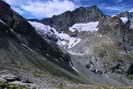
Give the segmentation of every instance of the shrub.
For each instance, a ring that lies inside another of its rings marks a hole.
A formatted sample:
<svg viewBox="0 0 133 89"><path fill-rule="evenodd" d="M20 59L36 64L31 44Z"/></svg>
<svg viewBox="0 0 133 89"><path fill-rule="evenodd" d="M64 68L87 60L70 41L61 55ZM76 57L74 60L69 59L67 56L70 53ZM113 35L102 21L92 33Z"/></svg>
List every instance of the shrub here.
<svg viewBox="0 0 133 89"><path fill-rule="evenodd" d="M34 88L29 88L23 85L16 85L11 83L5 82L0 82L0 89L36 89Z"/></svg>

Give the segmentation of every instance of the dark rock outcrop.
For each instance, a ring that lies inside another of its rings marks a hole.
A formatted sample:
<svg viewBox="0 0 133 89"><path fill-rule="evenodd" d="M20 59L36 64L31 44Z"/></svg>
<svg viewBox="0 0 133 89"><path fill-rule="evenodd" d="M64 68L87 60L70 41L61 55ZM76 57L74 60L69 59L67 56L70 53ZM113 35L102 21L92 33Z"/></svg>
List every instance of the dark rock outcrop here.
<svg viewBox="0 0 133 89"><path fill-rule="evenodd" d="M133 75L133 65L132 63L127 72L128 75Z"/></svg>

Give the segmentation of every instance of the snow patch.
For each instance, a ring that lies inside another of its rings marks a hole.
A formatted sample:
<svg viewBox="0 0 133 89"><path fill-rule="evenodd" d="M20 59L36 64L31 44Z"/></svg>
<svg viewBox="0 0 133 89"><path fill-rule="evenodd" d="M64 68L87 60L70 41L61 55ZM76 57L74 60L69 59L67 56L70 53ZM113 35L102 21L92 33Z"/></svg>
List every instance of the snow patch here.
<svg viewBox="0 0 133 89"><path fill-rule="evenodd" d="M69 49L73 47L80 42L81 39L77 37L72 37L69 35L63 32L59 32L54 28L51 27L47 25L45 25L41 23L34 21L28 21L34 28L35 26L36 31L42 36L46 38L46 37L54 39L57 39L57 45L62 46L60 47L65 47Z"/></svg>
<svg viewBox="0 0 133 89"><path fill-rule="evenodd" d="M81 40L82 39L78 38L71 37L69 41L68 48L68 49L73 47L78 44Z"/></svg>
<svg viewBox="0 0 133 89"><path fill-rule="evenodd" d="M72 66L73 67L71 68L77 72L79 72L76 68Z"/></svg>
<svg viewBox="0 0 133 89"><path fill-rule="evenodd" d="M113 15L110 17L114 17L118 15Z"/></svg>
<svg viewBox="0 0 133 89"><path fill-rule="evenodd" d="M4 21L0 19L0 22L4 24L6 23Z"/></svg>
<svg viewBox="0 0 133 89"><path fill-rule="evenodd" d="M128 21L128 18L126 17L120 17L120 18L125 25Z"/></svg>
<svg viewBox="0 0 133 89"><path fill-rule="evenodd" d="M53 28L49 27L51 26L45 25L44 24L34 21L28 21L36 30L38 32L41 34L51 34L53 33L49 30L53 30Z"/></svg>
<svg viewBox="0 0 133 89"><path fill-rule="evenodd" d="M98 28L97 27L99 23L98 21L94 22L84 23L79 23L75 24L71 27L68 29L72 32L73 32L77 31L80 32L85 31L90 32L94 32L98 31Z"/></svg>
<svg viewBox="0 0 133 89"><path fill-rule="evenodd" d="M66 47L69 49L73 47L80 42L81 39L77 37L72 37L67 34L62 32L62 33L57 34L58 36L61 40L60 40L56 43L61 46L65 45L66 44L68 45Z"/></svg>

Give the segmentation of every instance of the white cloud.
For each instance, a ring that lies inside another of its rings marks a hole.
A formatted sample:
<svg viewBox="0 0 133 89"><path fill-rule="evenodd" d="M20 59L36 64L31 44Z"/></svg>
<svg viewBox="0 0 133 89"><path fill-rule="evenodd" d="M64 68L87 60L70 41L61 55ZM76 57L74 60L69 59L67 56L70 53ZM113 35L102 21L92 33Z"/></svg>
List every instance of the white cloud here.
<svg viewBox="0 0 133 89"><path fill-rule="evenodd" d="M26 1L30 1L28 0L4 0L4 1L13 6L17 6L18 4L18 6L25 3Z"/></svg>
<svg viewBox="0 0 133 89"><path fill-rule="evenodd" d="M68 10L72 10L76 8L77 7L73 2L66 0L65 1L53 0L54 1L42 2L30 2L22 6L21 8L26 11L30 13L32 13L33 16L38 17L38 16L41 17L45 17L43 16L47 17L50 17L54 15L58 15Z"/></svg>
<svg viewBox="0 0 133 89"><path fill-rule="evenodd" d="M124 10L124 6L119 7L121 6L109 6L105 4L101 4L99 7L100 9L113 11L120 11Z"/></svg>
<svg viewBox="0 0 133 89"><path fill-rule="evenodd" d="M105 7L105 9L112 10L121 11L121 8L117 7Z"/></svg>
<svg viewBox="0 0 133 89"><path fill-rule="evenodd" d="M12 5L13 4L15 3L15 0L2 0L6 2L7 2L7 3Z"/></svg>
<svg viewBox="0 0 133 89"><path fill-rule="evenodd" d="M28 14L34 17L40 18L45 17L52 17L54 15L58 15L64 12L69 10L73 10L79 6L77 5L73 2L69 0L51 0L45 1L33 0L35 1L31 0L6 0L6 3L7 1L10 5L11 3L12 8L17 11L21 13L21 14L25 13L25 14L29 13Z"/></svg>
<svg viewBox="0 0 133 89"><path fill-rule="evenodd" d="M11 5L12 9L13 9L17 12L22 15L22 14L26 13L19 7L24 4L25 4L26 0L3 0L6 2ZM28 1L29 0L27 0L27 1Z"/></svg>

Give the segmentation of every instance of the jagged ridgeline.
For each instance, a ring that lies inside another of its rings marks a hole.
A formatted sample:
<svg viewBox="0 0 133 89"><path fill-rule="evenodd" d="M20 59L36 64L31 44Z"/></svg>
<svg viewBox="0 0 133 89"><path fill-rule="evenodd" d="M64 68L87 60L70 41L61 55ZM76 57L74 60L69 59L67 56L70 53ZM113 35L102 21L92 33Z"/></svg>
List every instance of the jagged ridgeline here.
<svg viewBox="0 0 133 89"><path fill-rule="evenodd" d="M109 16L104 14L97 6L85 7L81 7L74 10L65 12L62 14L54 16L50 18L45 18L41 20L31 19L27 19L20 15L11 8L8 4L1 0L0 1L0 62L0 77L6 69L7 73L11 73L17 76L21 76L23 78L27 78L33 80L34 83L37 84L37 87L41 86L43 88L47 86L54 87L57 85L64 86L61 84L72 85L72 86L80 84L96 84L122 86L128 86L133 84L133 23L133 12L127 12L121 13L115 16Z"/></svg>

